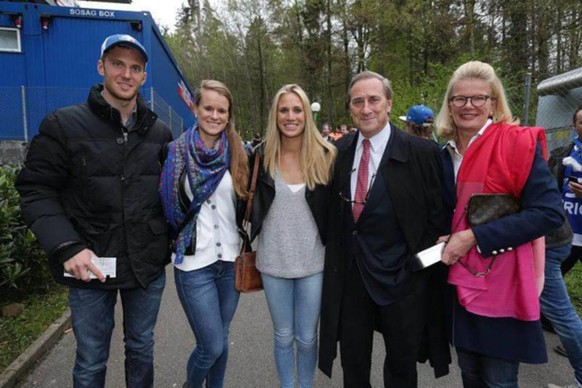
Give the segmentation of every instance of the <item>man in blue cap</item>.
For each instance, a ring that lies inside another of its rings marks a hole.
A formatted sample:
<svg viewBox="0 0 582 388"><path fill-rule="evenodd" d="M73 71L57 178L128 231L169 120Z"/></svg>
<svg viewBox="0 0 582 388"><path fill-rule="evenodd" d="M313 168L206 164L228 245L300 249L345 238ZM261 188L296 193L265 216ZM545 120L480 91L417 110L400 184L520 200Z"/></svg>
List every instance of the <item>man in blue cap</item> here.
<svg viewBox="0 0 582 388"><path fill-rule="evenodd" d="M422 105L417 105L410 108L406 116L399 116L400 119L406 122L406 129L410 134L430 140L436 140L434 136L433 129L434 113L429 107Z"/></svg>
<svg viewBox="0 0 582 388"><path fill-rule="evenodd" d="M32 140L25 164L15 185L21 196L22 212L27 223L48 255L53 276L58 282L69 286L69 302L77 345L73 387L104 387L111 336L114 325L114 308L119 293L123 306L126 387L153 387L153 333L165 284L165 266L169 261L167 228L157 191L160 168L159 156L163 145L171 140L171 132L147 106L138 89L146 82L147 52L141 43L131 36L118 34L107 37L102 44L97 69L104 81L92 88L86 103L66 107L49 114L41 123L38 135Z"/></svg>

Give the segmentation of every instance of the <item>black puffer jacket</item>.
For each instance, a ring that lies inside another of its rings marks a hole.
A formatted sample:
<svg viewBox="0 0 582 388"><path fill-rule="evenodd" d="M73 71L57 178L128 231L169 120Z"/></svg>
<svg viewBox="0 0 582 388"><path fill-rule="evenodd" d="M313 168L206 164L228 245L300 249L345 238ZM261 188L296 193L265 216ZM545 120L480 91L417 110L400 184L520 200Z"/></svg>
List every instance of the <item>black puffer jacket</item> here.
<svg viewBox="0 0 582 388"><path fill-rule="evenodd" d="M15 185L21 196L23 216L49 256L54 278L61 283L77 287L104 288L121 288L144 287L157 277L169 261L168 228L163 215L157 190L160 171L160 149L172 136L166 125L157 119L157 115L148 109L142 97L138 95L137 122L129 133L120 123L120 113L106 102L101 95L102 85L96 85L91 90L87 103L62 108L47 116L42 123L38 135L32 140L25 165ZM98 257L117 257L117 277L101 283L97 280L86 283L76 279L63 277L63 262L86 248L92 249Z"/></svg>

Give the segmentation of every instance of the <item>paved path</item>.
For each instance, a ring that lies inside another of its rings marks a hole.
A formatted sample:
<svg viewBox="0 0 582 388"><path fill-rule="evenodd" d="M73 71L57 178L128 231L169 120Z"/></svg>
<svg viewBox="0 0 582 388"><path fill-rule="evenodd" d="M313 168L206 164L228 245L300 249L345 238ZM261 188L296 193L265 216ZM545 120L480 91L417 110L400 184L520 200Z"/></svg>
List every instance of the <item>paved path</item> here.
<svg viewBox="0 0 582 388"><path fill-rule="evenodd" d="M231 327L229 364L226 377L225 388L271 388L279 386L272 354L272 327L263 292L242 295L235 318ZM176 294L170 265L168 271L168 281L156 330L155 360L156 366L156 387L181 387L185 379L185 363L194 345L194 340ZM71 372L74 361L75 340L72 333L67 333L54 347L19 386L24 387L53 387L64 388L71 387ZM549 364L535 366L522 364L520 375L520 388L546 387L547 383L568 384L573 381L573 372L566 359L549 350ZM113 336L107 381L107 388L120 388L124 386L123 367L123 354L120 313L118 304L117 326ZM433 379L432 370L426 365L419 365L419 387L461 387L458 369L454 363L449 375L437 380ZM384 355L382 338L376 335L373 370L371 383L373 387L382 387L382 377L381 366ZM329 379L319 371L315 373L315 388L341 387L341 369L336 359L333 379ZM548 349L552 349L559 341L555 335L546 335Z"/></svg>

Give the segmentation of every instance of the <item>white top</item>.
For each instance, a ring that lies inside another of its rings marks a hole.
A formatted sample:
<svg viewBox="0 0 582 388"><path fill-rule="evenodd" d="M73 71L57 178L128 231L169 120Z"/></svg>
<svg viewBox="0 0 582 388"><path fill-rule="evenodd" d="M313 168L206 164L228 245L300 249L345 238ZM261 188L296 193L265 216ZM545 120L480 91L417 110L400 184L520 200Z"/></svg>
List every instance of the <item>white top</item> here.
<svg viewBox="0 0 582 388"><path fill-rule="evenodd" d="M287 184L287 185L292 192L295 193L302 189L302 188L306 186L306 184L304 183L301 183L297 184Z"/></svg>
<svg viewBox="0 0 582 388"><path fill-rule="evenodd" d="M456 182L457 176L464 156L459 153L458 148L455 141L452 139L447 142L445 146L446 146L451 156L453 162L455 182ZM479 137L483 134L488 126L492 123L492 119L488 119L485 124L470 140L467 149L468 149L471 144Z"/></svg>
<svg viewBox="0 0 582 388"><path fill-rule="evenodd" d="M185 255L182 263L177 265L174 263L175 267L183 271L191 271L205 267L219 260L233 262L240 252L241 243L236 224L236 196L231 175L227 170L214 193L202 205L196 223L196 246L195 255ZM193 198L188 179L185 179L185 191L189 199ZM175 259L175 254L172 254L172 263Z"/></svg>
<svg viewBox="0 0 582 388"><path fill-rule="evenodd" d="M391 134L391 128L390 123L387 123L386 127L370 138L370 159L368 171L368 186L373 184L372 179L375 175L378 169ZM351 198L354 199L355 195L359 165L363 150L362 141L366 138L359 134L358 137L351 175ZM369 186L368 191L371 189Z"/></svg>

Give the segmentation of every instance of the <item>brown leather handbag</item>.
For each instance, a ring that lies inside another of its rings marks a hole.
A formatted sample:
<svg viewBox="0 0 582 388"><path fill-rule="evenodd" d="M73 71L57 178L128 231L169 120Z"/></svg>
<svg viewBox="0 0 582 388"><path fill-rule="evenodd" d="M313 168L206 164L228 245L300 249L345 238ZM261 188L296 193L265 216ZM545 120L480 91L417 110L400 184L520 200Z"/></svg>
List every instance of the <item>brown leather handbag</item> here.
<svg viewBox="0 0 582 388"><path fill-rule="evenodd" d="M250 241L247 230L249 230L250 220L252 209L252 203L256 187L260 158L258 151L255 157L252 179L243 223L245 236L240 254L235 260L235 290L245 293L263 290L261 275L256 266L256 251L247 251L247 246L250 247Z"/></svg>

